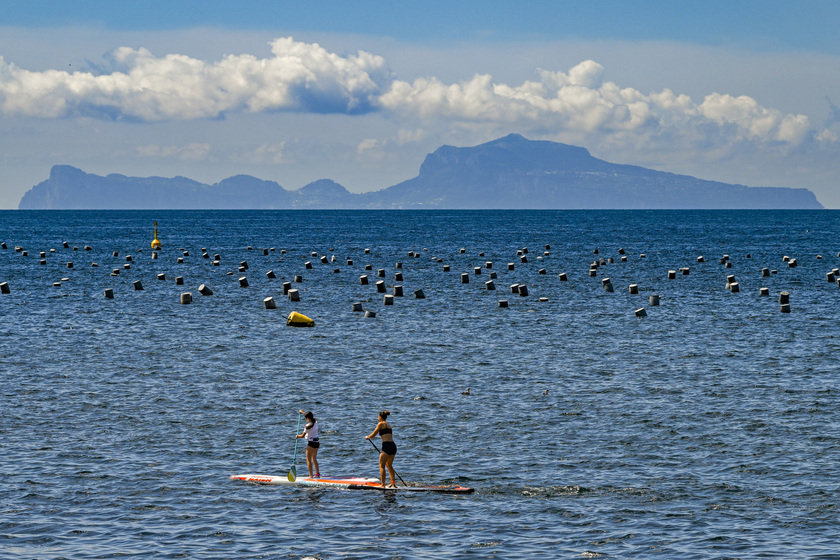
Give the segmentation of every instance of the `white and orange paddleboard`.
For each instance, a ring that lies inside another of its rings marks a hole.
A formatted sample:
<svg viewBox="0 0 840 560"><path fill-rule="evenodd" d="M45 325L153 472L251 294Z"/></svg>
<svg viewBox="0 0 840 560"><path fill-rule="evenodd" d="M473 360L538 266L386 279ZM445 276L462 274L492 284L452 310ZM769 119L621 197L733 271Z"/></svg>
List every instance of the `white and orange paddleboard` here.
<svg viewBox="0 0 840 560"><path fill-rule="evenodd" d="M440 486L412 486L382 487L379 479L360 477L321 477L317 478L299 477L294 481L290 481L287 476L281 476L257 474L232 475L230 480L240 480L257 484L270 485L292 485L316 487L327 487L357 490L362 489L371 490L408 492L430 492L460 494L466 494L474 492L473 488L456 485Z"/></svg>

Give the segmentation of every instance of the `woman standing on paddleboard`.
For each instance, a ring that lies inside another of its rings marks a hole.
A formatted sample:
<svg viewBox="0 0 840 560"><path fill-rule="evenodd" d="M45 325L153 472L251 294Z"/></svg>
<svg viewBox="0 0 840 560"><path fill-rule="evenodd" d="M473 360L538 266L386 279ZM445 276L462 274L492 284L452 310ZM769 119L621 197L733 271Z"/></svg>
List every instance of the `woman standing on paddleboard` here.
<svg viewBox="0 0 840 560"><path fill-rule="evenodd" d="M387 466L390 475L391 483L391 487L395 487L396 474L393 468L393 461L397 451L397 448L393 440L393 431L391 426L386 421L390 411L384 410L379 413L378 419L378 423L375 429L366 439L370 440L378 434L382 441L382 449L379 460L381 485L385 488L385 471Z"/></svg>
<svg viewBox="0 0 840 560"><path fill-rule="evenodd" d="M310 478L320 478L319 466L317 459L317 455L319 447L319 433L317 421L311 411L304 412L302 409L298 412L302 414L307 421L302 434L297 434L295 438L305 438L308 443L306 450L306 459Z"/></svg>

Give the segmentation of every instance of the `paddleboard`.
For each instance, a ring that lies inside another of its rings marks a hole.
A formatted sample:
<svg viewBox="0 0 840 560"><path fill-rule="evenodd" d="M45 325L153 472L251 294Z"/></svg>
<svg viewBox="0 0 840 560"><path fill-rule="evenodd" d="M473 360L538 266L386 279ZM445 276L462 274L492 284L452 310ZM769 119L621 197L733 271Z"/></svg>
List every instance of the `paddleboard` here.
<svg viewBox="0 0 840 560"><path fill-rule="evenodd" d="M397 486L396 488L382 487L379 480L375 478L353 477L323 477L317 478L299 477L294 481L289 481L287 476L280 476L256 474L231 475L231 480L240 480L257 484L272 485L290 485L341 488L355 490L370 490L412 492L429 492L459 494L466 494L474 492L474 488L456 485L442 486Z"/></svg>

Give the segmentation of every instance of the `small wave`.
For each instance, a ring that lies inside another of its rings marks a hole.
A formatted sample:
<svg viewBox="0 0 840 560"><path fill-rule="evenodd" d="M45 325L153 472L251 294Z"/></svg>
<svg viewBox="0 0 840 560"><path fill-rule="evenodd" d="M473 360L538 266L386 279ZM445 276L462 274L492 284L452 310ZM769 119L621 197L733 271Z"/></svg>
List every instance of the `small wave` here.
<svg viewBox="0 0 840 560"><path fill-rule="evenodd" d="M475 543L471 544L472 548L490 548L495 547L501 545L501 542L496 541L493 541L489 542L483 542Z"/></svg>
<svg viewBox="0 0 840 560"><path fill-rule="evenodd" d="M539 498L551 498L560 495L581 495L592 491L588 488L577 485L566 485L564 486L532 487L526 487L520 491L520 494L524 496Z"/></svg>

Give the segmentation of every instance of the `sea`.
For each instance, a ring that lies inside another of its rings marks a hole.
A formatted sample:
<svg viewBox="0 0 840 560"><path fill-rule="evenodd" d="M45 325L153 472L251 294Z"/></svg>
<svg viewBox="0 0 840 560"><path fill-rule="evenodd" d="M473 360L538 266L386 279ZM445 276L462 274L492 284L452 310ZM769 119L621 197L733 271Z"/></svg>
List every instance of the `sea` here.
<svg viewBox="0 0 840 560"><path fill-rule="evenodd" d="M0 281L9 289L0 295L0 559L196 558L205 559L512 559L529 558L840 559L840 285L840 211L302 211L1 211ZM457 495L256 485L230 479L233 474L305 475L304 447L294 447L300 409L313 411L321 426L320 469L323 476L378 476L378 454L365 438L387 408L398 448L394 469L410 485L469 485L476 493ZM314 320L314 328L289 328L286 318L295 311ZM284 294L285 281L298 290L299 302ZM152 252L155 222L162 248Z"/></svg>

